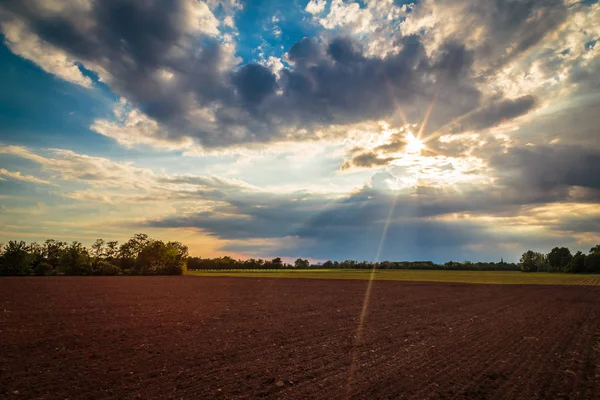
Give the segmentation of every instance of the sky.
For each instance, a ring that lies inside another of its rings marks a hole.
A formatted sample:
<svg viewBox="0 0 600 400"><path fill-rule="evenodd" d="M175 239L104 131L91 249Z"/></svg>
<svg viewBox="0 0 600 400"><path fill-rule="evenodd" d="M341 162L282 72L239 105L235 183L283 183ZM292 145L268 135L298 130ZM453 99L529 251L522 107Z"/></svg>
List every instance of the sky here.
<svg viewBox="0 0 600 400"><path fill-rule="evenodd" d="M254 0L101 0L24 0L0 2L0 240L42 241L49 238L90 244L97 238L123 241L139 231L162 240L179 240L189 246L191 255L330 260L516 261L526 249L548 252L555 245L586 252L600 241L600 23L600 4L596 1L554 0L361 0Z"/></svg>

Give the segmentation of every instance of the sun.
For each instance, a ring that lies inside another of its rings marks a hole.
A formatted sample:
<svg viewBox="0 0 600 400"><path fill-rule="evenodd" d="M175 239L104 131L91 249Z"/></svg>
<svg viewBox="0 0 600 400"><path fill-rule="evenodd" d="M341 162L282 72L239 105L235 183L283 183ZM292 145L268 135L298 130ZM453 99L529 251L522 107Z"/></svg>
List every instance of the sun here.
<svg viewBox="0 0 600 400"><path fill-rule="evenodd" d="M406 147L405 148L406 153L415 154L420 154L420 153L424 148L425 147L424 143L411 132L407 132L405 136Z"/></svg>

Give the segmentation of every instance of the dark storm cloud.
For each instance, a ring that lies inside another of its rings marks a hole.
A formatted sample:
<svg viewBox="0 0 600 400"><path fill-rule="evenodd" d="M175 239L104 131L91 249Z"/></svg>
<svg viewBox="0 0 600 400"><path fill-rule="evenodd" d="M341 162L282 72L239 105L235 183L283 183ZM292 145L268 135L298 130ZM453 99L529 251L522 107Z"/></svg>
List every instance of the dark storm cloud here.
<svg viewBox="0 0 600 400"><path fill-rule="evenodd" d="M123 96L162 125L161 138L194 137L206 146L225 146L242 142L265 142L286 134L286 128L314 128L329 124L345 124L393 116L399 105L411 121L420 121L428 103L435 97L437 104L427 127L434 129L459 116L481 107L481 95L472 76L472 66L477 57L489 58L495 54L504 59L508 44L512 46L511 56L528 49L564 19L564 6L553 0L542 3L533 1L509 2L498 0L470 4L466 10L470 17L464 20L484 24L492 39L473 50L468 49L459 37L449 38L431 58L425 52L421 37L413 35L395 38L399 50L382 58L367 56L361 46L347 37L333 38L325 42L305 38L290 47L288 55L291 66L280 71L278 78L263 66L252 64L236 67L221 40L207 33L191 32L186 1L142 1L108 0L93 2L90 11L74 10L49 16L36 2L28 1L3 3L4 18L18 18L43 39L89 67L106 71L108 83L115 92ZM510 104L498 99L507 109L498 109L480 117L488 124L502 115L508 119L527 111L528 102ZM212 110L214 118L199 123L195 112L199 106ZM169 74L169 80L160 75L165 72ZM465 25L465 31L477 28Z"/></svg>
<svg viewBox="0 0 600 400"><path fill-rule="evenodd" d="M596 234L600 233L600 216L592 217L586 216L584 217L571 217L563 219L559 223L555 225L555 229L565 231L581 233L589 233Z"/></svg>
<svg viewBox="0 0 600 400"><path fill-rule="evenodd" d="M264 98L274 93L277 87L276 78L274 74L268 69L258 64L248 64L239 69L233 76L233 83L245 103L251 106L259 104Z"/></svg>
<svg viewBox="0 0 600 400"><path fill-rule="evenodd" d="M287 229L280 225L273 224L274 220L267 223L262 223L260 218L253 218L251 223L248 219L238 216L225 216L221 217L208 212L206 213L201 213L191 216L166 218L161 220L151 221L146 226L158 228L189 227L200 228L210 235L230 239L250 239L258 237L265 238L274 238L286 236Z"/></svg>
<svg viewBox="0 0 600 400"><path fill-rule="evenodd" d="M298 60L293 69L285 69L282 74L282 85L284 92L280 98L273 99L269 104L275 112L283 114L292 120L302 117L308 118L308 124L312 120L311 116L316 115L320 121L343 124L378 118L388 114L396 107L395 101L406 102L416 99L421 91L424 95L427 90L422 81L427 65L427 60L422 46L418 38L410 37L403 40L403 49L398 53L382 59L376 58L369 58L363 55L358 45L347 39L335 39L327 45L322 45L312 41L303 41L302 52L295 50L290 56L291 61ZM300 57L295 53L312 54L311 58ZM316 58L317 53L321 58Z"/></svg>
<svg viewBox="0 0 600 400"><path fill-rule="evenodd" d="M380 158L377 154L371 153L362 153L345 162L341 167L342 170L348 169L352 167L358 167L367 168L375 166L380 166L389 164L395 158L388 157Z"/></svg>
<svg viewBox="0 0 600 400"><path fill-rule="evenodd" d="M147 221L147 225L154 227L193 227L203 229L209 234L225 239L273 238L291 235L312 215L325 205L328 200L322 196L299 193L291 195L278 195L258 192L241 194L237 193L226 194L220 192L218 198L228 204L214 208L211 212L179 216Z"/></svg>
<svg viewBox="0 0 600 400"><path fill-rule="evenodd" d="M527 113L535 107L537 101L533 96L527 95L514 99L509 99L498 101L493 101L486 105L466 115L450 127L445 133L453 133L462 132L470 130L479 130L495 126L501 123L518 117Z"/></svg>
<svg viewBox="0 0 600 400"><path fill-rule="evenodd" d="M441 51L441 55L438 61L434 65L435 69L442 72L444 76L451 79L455 79L469 71L470 68L473 62L473 53L467 50L464 44L450 41L445 43Z"/></svg>
<svg viewBox="0 0 600 400"><path fill-rule="evenodd" d="M592 189L600 189L600 154L597 150L585 148L578 146L530 146L532 147L514 148L510 149L506 154L498 155L491 158L490 163L499 173L501 177L500 183L532 193L546 194L552 197L558 194L568 192L569 188L575 186Z"/></svg>
<svg viewBox="0 0 600 400"><path fill-rule="evenodd" d="M512 100L506 100L491 104L484 108L476 112L471 116L470 121L474 129L480 129L496 125L505 120L515 118L524 114L531 110L535 105L535 97L528 95Z"/></svg>
<svg viewBox="0 0 600 400"><path fill-rule="evenodd" d="M311 63L315 63L321 59L323 55L323 49L315 39L305 37L299 41L292 45L288 52L288 56L291 61L298 65L301 65L305 67Z"/></svg>
<svg viewBox="0 0 600 400"><path fill-rule="evenodd" d="M327 48L327 52L333 61L339 63L348 64L356 62L360 62L364 60L363 52L359 45L351 40L347 38L334 38L329 44Z"/></svg>

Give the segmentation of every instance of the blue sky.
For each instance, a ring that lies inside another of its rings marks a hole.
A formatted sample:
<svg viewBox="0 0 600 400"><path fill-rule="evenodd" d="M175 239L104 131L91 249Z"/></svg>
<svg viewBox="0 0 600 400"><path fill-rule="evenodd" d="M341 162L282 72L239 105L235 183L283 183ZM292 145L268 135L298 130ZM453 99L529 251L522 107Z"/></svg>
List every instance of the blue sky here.
<svg viewBox="0 0 600 400"><path fill-rule="evenodd" d="M122 0L92 1L27 0L0 4L0 224L0 240L80 240L87 244L98 238L121 241L139 231L189 244L192 255L217 256L377 260L516 260L525 249L546 251L559 244L586 251L600 241L600 144L598 126L600 94L600 5L594 1L554 0L543 2L528 0L354 1L332 0L291 1L179 0L171 2Z"/></svg>

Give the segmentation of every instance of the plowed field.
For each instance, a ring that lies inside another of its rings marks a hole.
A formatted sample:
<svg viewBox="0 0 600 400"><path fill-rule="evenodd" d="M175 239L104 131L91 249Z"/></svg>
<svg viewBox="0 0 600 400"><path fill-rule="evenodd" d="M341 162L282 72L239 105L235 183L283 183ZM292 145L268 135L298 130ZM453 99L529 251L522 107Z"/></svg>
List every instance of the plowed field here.
<svg viewBox="0 0 600 400"><path fill-rule="evenodd" d="M356 339L367 281L352 280L191 277L100 277L0 278L0 398L31 399L221 398L358 399L398 398L417 399L600 399L600 287L578 286L488 285L374 281L360 340Z"/></svg>

